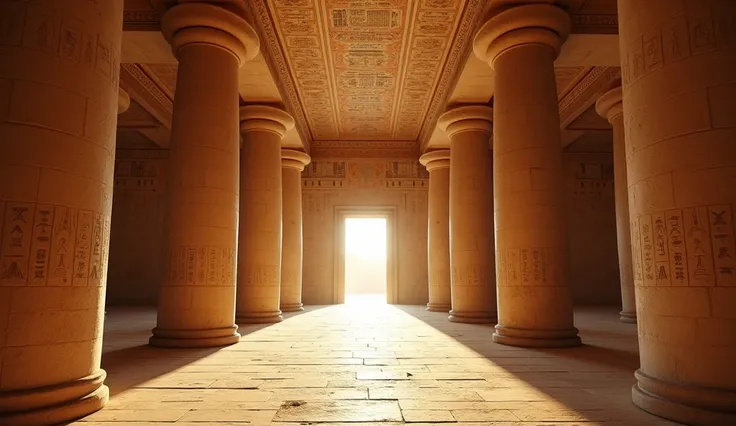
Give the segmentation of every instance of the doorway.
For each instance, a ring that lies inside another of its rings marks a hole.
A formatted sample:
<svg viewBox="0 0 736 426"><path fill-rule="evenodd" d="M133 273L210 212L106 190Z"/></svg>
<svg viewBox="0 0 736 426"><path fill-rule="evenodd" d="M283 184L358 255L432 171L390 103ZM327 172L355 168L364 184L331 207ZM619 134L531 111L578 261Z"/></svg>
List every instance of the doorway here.
<svg viewBox="0 0 736 426"><path fill-rule="evenodd" d="M346 217L345 222L345 303L386 303L387 275L386 271L387 261L386 218L380 217Z"/></svg>
<svg viewBox="0 0 736 426"><path fill-rule="evenodd" d="M336 213L337 230L336 234L335 303L376 304L395 303L396 288L393 240L394 208L337 208Z"/></svg>

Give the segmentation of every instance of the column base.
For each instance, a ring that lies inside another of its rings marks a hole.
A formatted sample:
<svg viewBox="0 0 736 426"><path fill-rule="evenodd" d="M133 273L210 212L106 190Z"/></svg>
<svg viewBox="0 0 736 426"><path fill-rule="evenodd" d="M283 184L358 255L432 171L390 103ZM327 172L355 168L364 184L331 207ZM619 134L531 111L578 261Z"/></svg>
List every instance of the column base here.
<svg viewBox="0 0 736 426"><path fill-rule="evenodd" d="M195 330L167 329L162 329L157 327L152 330L153 335L149 340L149 345L156 347L167 348L197 348L218 347L231 345L239 342L241 337L237 330L238 326L215 329Z"/></svg>
<svg viewBox="0 0 736 426"><path fill-rule="evenodd" d="M281 305L280 308L281 312L295 312L304 311L303 304L301 303L297 303L299 304L291 304Z"/></svg>
<svg viewBox="0 0 736 426"><path fill-rule="evenodd" d="M450 311L452 307L448 304L444 304L438 303L440 304L432 303L431 302L427 304L426 310L430 312L442 312L446 313Z"/></svg>
<svg viewBox="0 0 736 426"><path fill-rule="evenodd" d="M485 311L479 312L459 312L456 310L450 310L448 320L451 322L461 323L478 324L495 324L497 320L496 312L489 312Z"/></svg>
<svg viewBox="0 0 736 426"><path fill-rule="evenodd" d="M559 330L542 330L511 328L500 325L495 326L496 330L492 337L493 342L505 345L521 347L550 348L558 348L579 346L582 342L578 334L578 330L574 328Z"/></svg>
<svg viewBox="0 0 736 426"><path fill-rule="evenodd" d="M684 424L698 426L719 426L736 424L736 392L693 386L685 386L659 380L645 374L638 370L634 373L638 383L632 387L632 399L634 404L645 411L660 417Z"/></svg>
<svg viewBox="0 0 736 426"><path fill-rule="evenodd" d="M92 414L105 406L109 398L109 388L103 384L106 374L102 369L95 374L74 381L52 386L18 391L0 392L0 425L24 426L55 425L70 422Z"/></svg>
<svg viewBox="0 0 736 426"><path fill-rule="evenodd" d="M282 314L281 316L282 311L278 310L278 311L241 314L236 317L236 323L241 324L264 324L277 323L283 320Z"/></svg>
<svg viewBox="0 0 736 426"><path fill-rule="evenodd" d="M620 313L620 321L626 323L631 323L635 324L637 323L637 319L636 312L632 312L622 311Z"/></svg>

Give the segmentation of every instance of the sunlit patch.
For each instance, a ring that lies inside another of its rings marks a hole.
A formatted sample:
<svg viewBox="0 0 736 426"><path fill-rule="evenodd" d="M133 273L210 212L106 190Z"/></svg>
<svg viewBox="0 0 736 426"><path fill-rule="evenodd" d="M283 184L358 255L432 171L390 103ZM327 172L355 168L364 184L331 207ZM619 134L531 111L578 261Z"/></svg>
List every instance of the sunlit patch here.
<svg viewBox="0 0 736 426"><path fill-rule="evenodd" d="M387 280L386 276L387 258L387 239L386 232L387 222L385 218L346 218L345 223L345 302L352 305L361 306L381 304L386 304L386 294Z"/></svg>

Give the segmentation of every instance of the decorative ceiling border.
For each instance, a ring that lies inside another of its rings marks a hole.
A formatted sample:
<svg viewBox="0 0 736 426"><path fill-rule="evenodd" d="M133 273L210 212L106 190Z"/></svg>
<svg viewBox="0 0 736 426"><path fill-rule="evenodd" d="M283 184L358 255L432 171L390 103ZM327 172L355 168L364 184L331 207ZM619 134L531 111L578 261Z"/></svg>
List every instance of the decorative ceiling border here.
<svg viewBox="0 0 736 426"><path fill-rule="evenodd" d="M572 33L577 34L618 34L618 16L615 14L571 14L572 24Z"/></svg>
<svg viewBox="0 0 736 426"><path fill-rule="evenodd" d="M360 158L395 158L416 159L418 156L417 145L417 141L313 141L312 146L311 154L312 159Z"/></svg>
<svg viewBox="0 0 736 426"><path fill-rule="evenodd" d="M166 128L171 128L171 123L173 112L173 101L159 85L137 64L125 63L121 65L121 73L120 84L121 88L127 92L131 98L137 102L150 114Z"/></svg>
<svg viewBox="0 0 736 426"><path fill-rule="evenodd" d="M608 87L612 80L620 77L621 72L619 67L593 67L559 102L560 120L561 129L564 129L581 114L587 110Z"/></svg>
<svg viewBox="0 0 736 426"><path fill-rule="evenodd" d="M425 120L419 135L419 152L424 152L434 131L438 118L445 110L448 99L458 82L463 70L466 61L472 50L472 40L479 27L484 23L484 19L490 6L490 2L483 0L468 0L462 19L455 36L452 48L447 57L433 97L427 111Z"/></svg>
<svg viewBox="0 0 736 426"><path fill-rule="evenodd" d="M305 151L310 152L313 139L294 82L291 77L282 46L279 41L266 0L250 0L245 2L247 18L251 23L255 24L255 29L261 41L261 51L281 96L286 109L296 120L296 128L301 138Z"/></svg>
<svg viewBox="0 0 736 426"><path fill-rule="evenodd" d="M124 10L123 19L123 31L160 31L160 26L161 12L156 10Z"/></svg>

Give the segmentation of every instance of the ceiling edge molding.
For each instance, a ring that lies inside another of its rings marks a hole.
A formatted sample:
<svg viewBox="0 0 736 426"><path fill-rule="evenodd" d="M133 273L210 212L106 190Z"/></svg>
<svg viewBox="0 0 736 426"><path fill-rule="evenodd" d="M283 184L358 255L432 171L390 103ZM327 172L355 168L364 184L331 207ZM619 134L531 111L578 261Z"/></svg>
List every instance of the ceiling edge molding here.
<svg viewBox="0 0 736 426"><path fill-rule="evenodd" d="M484 0L469 0L464 10L462 20L455 35L452 48L448 55L435 91L426 114L425 120L419 134L419 152L424 152L434 131L438 118L446 110L447 102L461 75L468 57L472 52L472 40L480 26L484 23L483 19L491 3Z"/></svg>
<svg viewBox="0 0 736 426"><path fill-rule="evenodd" d="M620 76L620 67L593 67L584 78L579 81L577 85L564 96L559 102L560 120L561 129L564 129L591 106L608 86L612 80Z"/></svg>
<svg viewBox="0 0 736 426"><path fill-rule="evenodd" d="M281 96L286 110L295 118L297 130L301 138L305 151L309 154L312 144L312 139L307 120L286 60L284 53L274 26L266 0L250 0L246 3L246 13L250 22L255 24L255 29L261 41L261 51Z"/></svg>
<svg viewBox="0 0 736 426"><path fill-rule="evenodd" d="M173 112L173 101L159 85L137 64L127 64L121 64L121 72L120 85L130 96L134 100L165 127L170 129Z"/></svg>
<svg viewBox="0 0 736 426"><path fill-rule="evenodd" d="M311 154L312 159L342 159L351 158L394 159L418 159L417 141L313 141Z"/></svg>
<svg viewBox="0 0 736 426"><path fill-rule="evenodd" d="M615 14L572 14L572 33L577 34L618 34L618 16Z"/></svg>
<svg viewBox="0 0 736 426"><path fill-rule="evenodd" d="M123 19L123 31L160 31L160 26L161 12L156 10L124 10Z"/></svg>

